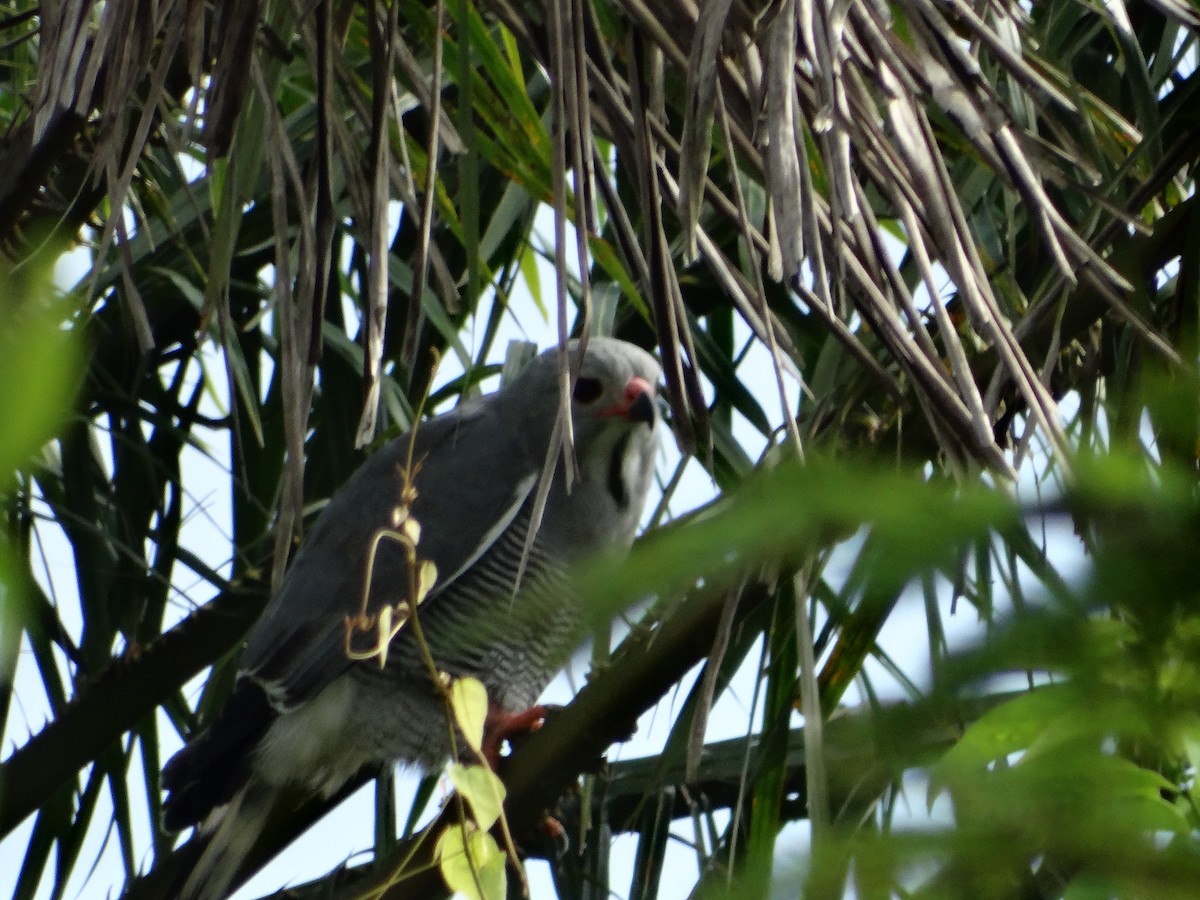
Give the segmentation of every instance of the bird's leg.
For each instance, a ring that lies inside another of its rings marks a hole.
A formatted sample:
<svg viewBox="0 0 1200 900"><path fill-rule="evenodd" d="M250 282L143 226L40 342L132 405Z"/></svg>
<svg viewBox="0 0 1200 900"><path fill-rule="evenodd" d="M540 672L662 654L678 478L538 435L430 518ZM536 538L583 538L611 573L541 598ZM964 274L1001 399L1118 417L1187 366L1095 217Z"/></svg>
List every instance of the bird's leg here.
<svg viewBox="0 0 1200 900"><path fill-rule="evenodd" d="M496 771L500 758L500 753L503 743L509 739L528 735L537 731L542 725L549 709L543 705L536 705L519 713L510 713L493 704L489 703L484 725L482 741L482 754L492 769Z"/></svg>
<svg viewBox="0 0 1200 900"><path fill-rule="evenodd" d="M490 767L498 773L501 762L500 751L505 740L510 741L510 746L540 729L546 718L562 708L556 705L536 705L518 713L509 713L490 702L484 724L481 752ZM569 843L563 825L546 809L541 814L534 827L543 839L548 839L559 858L563 855Z"/></svg>

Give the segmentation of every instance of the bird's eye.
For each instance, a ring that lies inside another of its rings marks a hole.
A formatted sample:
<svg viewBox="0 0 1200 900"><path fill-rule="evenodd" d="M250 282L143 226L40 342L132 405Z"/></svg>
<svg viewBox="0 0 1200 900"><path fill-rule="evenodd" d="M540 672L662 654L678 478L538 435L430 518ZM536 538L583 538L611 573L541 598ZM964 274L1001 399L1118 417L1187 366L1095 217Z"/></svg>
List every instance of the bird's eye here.
<svg viewBox="0 0 1200 900"><path fill-rule="evenodd" d="M576 382L573 393L573 399L577 402L585 404L591 403L598 399L602 392L602 385L599 379L587 377L579 377Z"/></svg>

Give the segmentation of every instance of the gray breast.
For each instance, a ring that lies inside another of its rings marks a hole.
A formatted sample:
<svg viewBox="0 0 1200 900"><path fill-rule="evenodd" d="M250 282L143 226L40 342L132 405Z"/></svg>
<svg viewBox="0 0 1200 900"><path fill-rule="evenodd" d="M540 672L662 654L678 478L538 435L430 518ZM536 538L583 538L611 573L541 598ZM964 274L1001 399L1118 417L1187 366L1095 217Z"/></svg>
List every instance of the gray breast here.
<svg viewBox="0 0 1200 900"><path fill-rule="evenodd" d="M419 608L418 618L438 671L455 676L473 676L485 684L491 702L511 712L530 708L580 638L578 603L569 592L562 564L550 558L539 540L534 540L525 564L521 588L514 597L514 587L524 550L531 504L526 504L512 524L473 565ZM413 629L409 626L394 639L384 669L372 662L359 663L351 672L372 705L390 707L378 711L394 719L398 728L387 727L377 739L389 745L388 754L436 763L447 728ZM420 753L414 753L415 730L422 731Z"/></svg>

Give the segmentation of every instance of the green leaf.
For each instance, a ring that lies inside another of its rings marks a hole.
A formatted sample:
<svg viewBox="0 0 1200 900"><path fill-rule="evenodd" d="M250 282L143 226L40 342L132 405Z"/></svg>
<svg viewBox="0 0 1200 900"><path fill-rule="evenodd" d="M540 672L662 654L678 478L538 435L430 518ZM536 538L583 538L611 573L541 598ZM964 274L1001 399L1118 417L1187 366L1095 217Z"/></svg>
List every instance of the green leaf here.
<svg viewBox="0 0 1200 900"><path fill-rule="evenodd" d="M477 753L481 752L483 731L487 712L488 702L486 689L479 680L469 677L454 679L449 688L451 705L455 720L471 748Z"/></svg>
<svg viewBox="0 0 1200 900"><path fill-rule="evenodd" d="M478 830L472 822L449 825L439 839L434 854L445 882L454 892L471 900L505 900L507 879L506 858L493 837L487 832Z"/></svg>
<svg viewBox="0 0 1200 900"><path fill-rule="evenodd" d="M80 363L75 331L70 324L70 311L63 302L54 296L50 281L53 260L51 251L45 251L18 268L0 264L0 283L5 285L5 299L0 305L0 408L3 412L3 426L0 430L0 480L28 460L54 433L63 420L78 384Z"/></svg>
<svg viewBox="0 0 1200 900"><path fill-rule="evenodd" d="M969 727L956 744L946 752L932 770L927 795L929 808L941 792L966 778L976 777L992 763L1020 750L1028 748L1046 728L1065 714L1069 715L1079 699L1078 692L1068 685L1056 685L1037 689L1017 697L990 710Z"/></svg>
<svg viewBox="0 0 1200 900"><path fill-rule="evenodd" d="M882 471L862 460L837 461L813 457L803 464L788 460L767 471L759 471L682 527L657 531L647 536L627 558L599 560L576 570L574 583L593 622L605 622L618 609L648 595L672 597L703 579L709 586L735 584L746 572L796 558L806 548L848 537L863 526L871 529L877 545L870 563L876 577L898 586L921 571L955 563L961 545L1011 521L1014 511L1011 500L1001 493L976 485L958 486Z"/></svg>
<svg viewBox="0 0 1200 900"><path fill-rule="evenodd" d="M464 765L460 763L452 763L448 768L448 774L456 789L470 805L475 822L483 830L489 830L499 818L502 812L505 795L505 785L489 767L482 765Z"/></svg>
<svg viewBox="0 0 1200 900"><path fill-rule="evenodd" d="M537 264L538 256L530 244L526 243L521 250L518 264L528 291L541 316L543 321L548 321L549 317L543 295Z"/></svg>

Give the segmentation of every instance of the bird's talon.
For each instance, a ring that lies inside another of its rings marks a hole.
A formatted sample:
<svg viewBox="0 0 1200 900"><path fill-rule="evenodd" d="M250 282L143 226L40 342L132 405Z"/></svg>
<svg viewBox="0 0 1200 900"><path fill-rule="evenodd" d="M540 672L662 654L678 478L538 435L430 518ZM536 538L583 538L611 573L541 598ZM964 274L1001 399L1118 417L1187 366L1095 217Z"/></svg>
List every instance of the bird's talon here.
<svg viewBox="0 0 1200 900"><path fill-rule="evenodd" d="M570 843L565 829L561 822L547 811L538 822L536 828L539 833L553 843L556 858L561 860L569 849Z"/></svg>
<svg viewBox="0 0 1200 900"><path fill-rule="evenodd" d="M549 711L548 706L536 705L522 712L510 713L490 704L485 720L481 752L488 764L495 770L501 759L501 748L506 740L512 745L513 740L526 736L540 729Z"/></svg>

